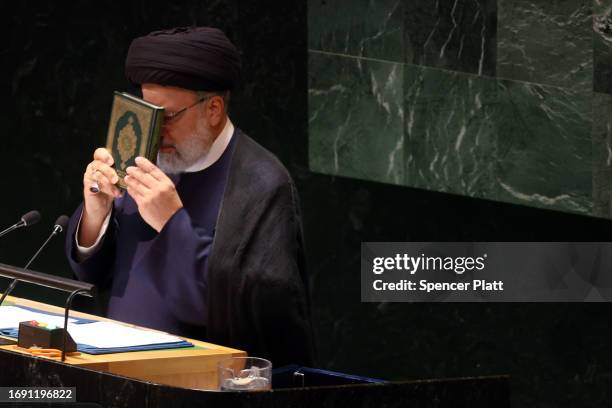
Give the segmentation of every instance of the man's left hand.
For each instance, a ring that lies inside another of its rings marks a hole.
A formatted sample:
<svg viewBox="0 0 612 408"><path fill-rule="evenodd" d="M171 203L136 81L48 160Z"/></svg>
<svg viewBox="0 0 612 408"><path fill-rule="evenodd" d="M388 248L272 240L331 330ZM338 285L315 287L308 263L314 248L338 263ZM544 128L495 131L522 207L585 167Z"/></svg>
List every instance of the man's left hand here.
<svg viewBox="0 0 612 408"><path fill-rule="evenodd" d="M128 175L124 178L129 195L133 198L138 206L138 210L144 221L157 231L160 232L169 219L183 206L174 184L158 167L145 158L141 157L136 157L136 167L131 166L126 169Z"/></svg>

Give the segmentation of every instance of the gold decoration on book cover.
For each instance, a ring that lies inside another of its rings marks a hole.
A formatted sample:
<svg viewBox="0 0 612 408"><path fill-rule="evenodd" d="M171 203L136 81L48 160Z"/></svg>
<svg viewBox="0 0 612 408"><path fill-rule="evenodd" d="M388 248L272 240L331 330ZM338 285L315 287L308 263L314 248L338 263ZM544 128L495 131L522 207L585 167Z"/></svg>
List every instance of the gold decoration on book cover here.
<svg viewBox="0 0 612 408"><path fill-rule="evenodd" d="M115 92L107 136L107 143L106 147L112 155L115 162L114 166L119 178L118 186L125 189L125 184L123 180L126 174L126 168L135 165L135 157L140 156L146 157L155 164L156 159L161 122L163 115L163 108L157 107L131 95Z"/></svg>

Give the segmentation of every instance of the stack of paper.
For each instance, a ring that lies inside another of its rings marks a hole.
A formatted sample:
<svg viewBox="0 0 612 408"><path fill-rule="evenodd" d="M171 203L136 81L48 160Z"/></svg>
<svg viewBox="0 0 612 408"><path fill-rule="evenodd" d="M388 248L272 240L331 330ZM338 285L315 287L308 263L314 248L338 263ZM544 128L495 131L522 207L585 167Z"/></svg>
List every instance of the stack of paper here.
<svg viewBox="0 0 612 408"><path fill-rule="evenodd" d="M193 344L176 336L146 329L133 327L111 322L69 318L68 331L75 342L79 351L91 354L101 354L145 350L155 350L188 347L192 348ZM18 336L19 322L35 320L50 326L64 327L64 319L63 315L46 313L42 311L18 306L2 306L0 310L0 334L14 338Z"/></svg>
<svg viewBox="0 0 612 408"><path fill-rule="evenodd" d="M64 317L62 316L46 314L20 307L14 306L2 306L0 309L0 329L17 328L20 322L35 320L39 322L43 322L49 325L54 325L58 327L64 327ZM77 319L69 318L69 323L74 323Z"/></svg>
<svg viewBox="0 0 612 408"><path fill-rule="evenodd" d="M76 343L104 349L143 346L157 344L164 344L184 341L181 338L164 333L139 328L135 328L122 325L112 322L100 321L98 322L83 324L69 324L68 331Z"/></svg>

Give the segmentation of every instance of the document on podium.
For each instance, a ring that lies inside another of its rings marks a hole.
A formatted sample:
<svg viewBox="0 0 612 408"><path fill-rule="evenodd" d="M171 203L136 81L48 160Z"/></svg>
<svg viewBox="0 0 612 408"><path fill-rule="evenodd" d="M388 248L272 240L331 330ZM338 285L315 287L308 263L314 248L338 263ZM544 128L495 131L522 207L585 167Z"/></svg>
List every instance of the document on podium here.
<svg viewBox="0 0 612 408"><path fill-rule="evenodd" d="M143 328L128 326L113 322L84 319L69 318L68 332L77 344L77 350L90 354L103 354L136 351L154 350L193 347L192 343L176 336ZM56 313L47 312L22 306L7 306L0 307L0 335L17 338L19 322L36 320L49 326L64 327L64 316Z"/></svg>
<svg viewBox="0 0 612 408"><path fill-rule="evenodd" d="M102 349L146 346L160 344L176 343L183 342L183 339L169 334L145 329L127 326L112 322L102 321L84 324L69 324L68 329L69 332L76 343Z"/></svg>
<svg viewBox="0 0 612 408"><path fill-rule="evenodd" d="M37 311L27 308L15 306L2 306L0 309L0 329L17 328L20 322L34 320L59 327L63 327L64 323L64 317L59 315L51 314L40 311ZM69 323L76 323L78 319L69 318Z"/></svg>

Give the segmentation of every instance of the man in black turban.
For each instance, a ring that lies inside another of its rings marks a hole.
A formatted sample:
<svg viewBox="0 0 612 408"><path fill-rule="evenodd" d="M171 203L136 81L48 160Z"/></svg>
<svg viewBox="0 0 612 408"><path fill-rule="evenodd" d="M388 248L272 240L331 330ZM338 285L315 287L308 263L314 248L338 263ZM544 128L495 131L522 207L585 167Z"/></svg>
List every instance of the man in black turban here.
<svg viewBox="0 0 612 408"><path fill-rule="evenodd" d="M297 192L288 172L274 156L233 125L227 114L229 95L239 78L240 58L235 47L219 29L205 27L157 31L133 41L126 60L126 74L129 80L141 86L144 99L166 109L157 164L140 157L127 171L127 194L120 195L112 157L105 148L97 149L83 176L84 202L71 219L67 239L68 259L79 278L110 289L108 317L245 350L251 355L270 358L275 366L291 363L311 364L313 359L313 339L304 262L302 231ZM95 178L101 191L93 194L89 188Z"/></svg>
<svg viewBox="0 0 612 408"><path fill-rule="evenodd" d="M125 70L127 78L135 84L152 83L167 86L171 86L200 91L222 91L231 90L236 84L240 71L240 58L237 50L220 29L207 27L179 28L163 31L157 31L133 41L128 52Z"/></svg>

